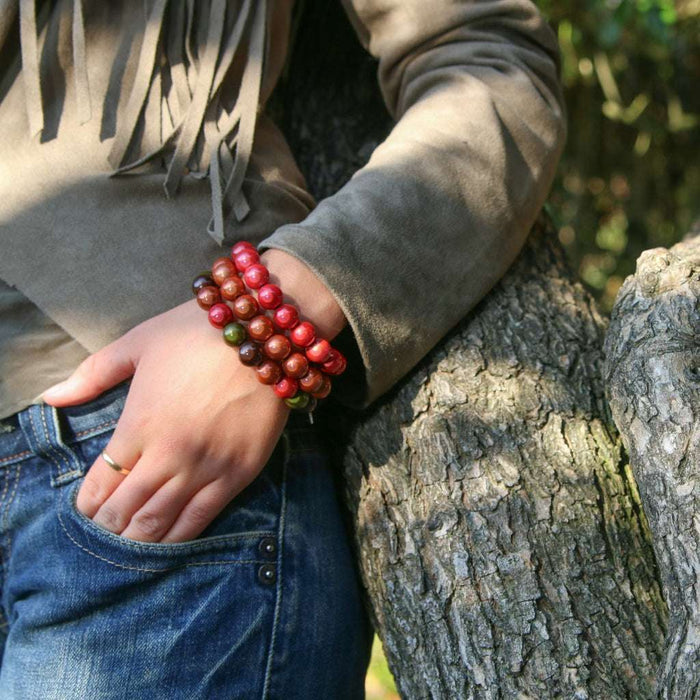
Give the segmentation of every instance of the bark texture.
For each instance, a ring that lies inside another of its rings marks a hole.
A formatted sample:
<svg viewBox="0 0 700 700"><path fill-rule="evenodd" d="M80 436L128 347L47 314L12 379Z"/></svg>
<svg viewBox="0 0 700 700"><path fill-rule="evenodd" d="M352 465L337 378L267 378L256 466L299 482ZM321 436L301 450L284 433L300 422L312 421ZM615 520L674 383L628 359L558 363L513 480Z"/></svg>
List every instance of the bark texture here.
<svg viewBox="0 0 700 700"><path fill-rule="evenodd" d="M643 253L638 260L636 274L627 279L616 301L606 342L606 379L611 409L627 450L654 538L654 545L670 614L667 647L658 677L658 696L675 700L700 697L700 234L699 226L696 235L670 249L657 248Z"/></svg>
<svg viewBox="0 0 700 700"><path fill-rule="evenodd" d="M541 220L516 265L485 301L418 366L395 393L351 424L344 415L335 424L363 578L392 671L404 698L653 698L654 677L663 653L666 617L650 536L635 485L605 403L602 382L602 345L604 324L587 294L567 277L553 229Z"/></svg>
<svg viewBox="0 0 700 700"><path fill-rule="evenodd" d="M370 608L403 698L655 698L654 679L664 653L667 614L648 524L603 393L602 344L606 325L589 296L568 275L552 224L543 216L514 268L477 308L435 348L391 394L360 415L328 403L319 413L344 471L343 483L359 564ZM391 126L376 88L375 65L362 52L337 2L299 0L300 24L289 69L273 104L312 191L319 198L333 193L361 166Z"/></svg>

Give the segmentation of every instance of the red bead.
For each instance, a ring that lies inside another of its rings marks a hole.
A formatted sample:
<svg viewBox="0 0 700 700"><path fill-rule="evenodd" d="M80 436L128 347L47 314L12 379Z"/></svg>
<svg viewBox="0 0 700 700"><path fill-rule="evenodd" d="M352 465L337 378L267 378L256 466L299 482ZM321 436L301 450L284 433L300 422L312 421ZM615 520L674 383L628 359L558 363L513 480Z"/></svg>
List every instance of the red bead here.
<svg viewBox="0 0 700 700"><path fill-rule="evenodd" d="M290 338L294 344L300 347L306 347L312 344L315 338L316 331L314 326L311 323L304 321L295 326L290 333Z"/></svg>
<svg viewBox="0 0 700 700"><path fill-rule="evenodd" d="M265 359L256 369L257 377L260 382L267 385L277 384L283 377L283 372L278 363L269 359Z"/></svg>
<svg viewBox="0 0 700 700"><path fill-rule="evenodd" d="M254 340L260 342L264 342L272 336L274 332L274 327L271 319L266 316L259 315L252 318L249 322L247 329L249 336Z"/></svg>
<svg viewBox="0 0 700 700"><path fill-rule="evenodd" d="M269 282L269 273L266 267L260 264L253 264L246 268L243 277L246 284L253 289L258 289Z"/></svg>
<svg viewBox="0 0 700 700"><path fill-rule="evenodd" d="M266 309L276 309L282 302L283 298L283 294L281 290L277 285L271 284L266 284L259 288L257 295L258 301L261 306Z"/></svg>
<svg viewBox="0 0 700 700"><path fill-rule="evenodd" d="M315 341L311 346L306 348L306 356L311 362L322 363L327 360L332 349L330 344L326 339L321 339Z"/></svg>
<svg viewBox="0 0 700 700"><path fill-rule="evenodd" d="M239 272L243 272L251 266L259 262L259 255L255 249L246 249L235 255L233 259L236 268Z"/></svg>
<svg viewBox="0 0 700 700"><path fill-rule="evenodd" d="M331 390L331 380L327 375L323 375L323 382L321 387L318 391L310 392L312 396L318 399L326 398L329 394Z"/></svg>
<svg viewBox="0 0 700 700"><path fill-rule="evenodd" d="M299 385L296 379L289 377L284 377L272 387L279 398L290 398L297 393Z"/></svg>
<svg viewBox="0 0 700 700"><path fill-rule="evenodd" d="M275 310L273 317L274 322L280 329L289 330L299 324L298 313L295 307L289 304L284 304Z"/></svg>
<svg viewBox="0 0 700 700"><path fill-rule="evenodd" d="M232 261L228 258L219 258L213 263L211 275L217 285L221 285L228 277L237 276L235 267Z"/></svg>
<svg viewBox="0 0 700 700"><path fill-rule="evenodd" d="M299 379L301 389L309 393L312 393L320 390L324 383L324 375L322 371L315 367L311 367L305 375Z"/></svg>
<svg viewBox="0 0 700 700"><path fill-rule="evenodd" d="M210 309L213 305L221 302L221 296L219 290L216 286L204 286L199 289L196 297L198 305L202 308L207 310Z"/></svg>
<svg viewBox="0 0 700 700"><path fill-rule="evenodd" d="M327 358L322 364L322 368L325 373L336 376L342 374L345 370L347 366L347 361L344 355L337 350L332 348Z"/></svg>
<svg viewBox="0 0 700 700"><path fill-rule="evenodd" d="M257 302L254 297L248 294L243 294L235 299L233 303L233 311L238 318L242 320L248 320L259 313L259 307Z"/></svg>
<svg viewBox="0 0 700 700"><path fill-rule="evenodd" d="M241 295L245 293L246 289L245 285L242 279L236 275L234 276L227 277L220 286L220 289L222 297L227 300L232 301Z"/></svg>
<svg viewBox="0 0 700 700"><path fill-rule="evenodd" d="M309 369L309 364L307 358L301 353L296 352L289 355L282 364L283 371L286 375L297 379L305 375Z"/></svg>
<svg viewBox="0 0 700 700"><path fill-rule="evenodd" d="M248 249L252 250L256 250L255 246L251 243L247 241L239 241L233 246L231 254L232 259L237 255L244 250Z"/></svg>
<svg viewBox="0 0 700 700"><path fill-rule="evenodd" d="M286 336L279 334L275 334L267 340L264 346L264 351L267 356L274 360L282 360L290 354L291 350L291 344Z"/></svg>
<svg viewBox="0 0 700 700"><path fill-rule="evenodd" d="M208 315L210 323L216 328L221 329L233 320L233 314L230 308L225 303L217 303L210 308Z"/></svg>

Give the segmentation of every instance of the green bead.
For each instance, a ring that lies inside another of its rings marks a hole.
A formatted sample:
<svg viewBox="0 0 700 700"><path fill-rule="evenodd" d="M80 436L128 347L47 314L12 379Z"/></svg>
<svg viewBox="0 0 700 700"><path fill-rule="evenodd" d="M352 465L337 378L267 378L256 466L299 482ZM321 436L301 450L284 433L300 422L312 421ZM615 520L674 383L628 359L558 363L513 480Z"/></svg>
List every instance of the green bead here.
<svg viewBox="0 0 700 700"><path fill-rule="evenodd" d="M310 395L304 392L299 392L293 397L284 399L286 405L293 409L301 409L306 407L310 399Z"/></svg>
<svg viewBox="0 0 700 700"><path fill-rule="evenodd" d="M245 328L239 323L233 322L226 325L223 330L223 336L225 341L230 345L239 346L243 343L247 336Z"/></svg>

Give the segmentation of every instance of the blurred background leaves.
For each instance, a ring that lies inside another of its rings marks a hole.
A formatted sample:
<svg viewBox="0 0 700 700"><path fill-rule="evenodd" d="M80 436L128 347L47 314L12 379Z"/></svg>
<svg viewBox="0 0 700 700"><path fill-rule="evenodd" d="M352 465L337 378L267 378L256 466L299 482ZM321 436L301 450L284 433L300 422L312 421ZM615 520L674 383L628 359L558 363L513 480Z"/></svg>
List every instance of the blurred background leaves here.
<svg viewBox="0 0 700 700"><path fill-rule="evenodd" d="M582 280L591 288L605 311L609 311L623 278L634 271L635 258L645 249L671 245L680 240L700 213L700 0L587 0L577 3L564 3L557 0L542 0L537 4L557 30L562 59L562 75L568 111L569 138L550 200L550 208L560 228L560 238Z"/></svg>
<svg viewBox="0 0 700 700"><path fill-rule="evenodd" d="M700 215L700 0L585 0L573 4L554 0L539 0L538 5L557 32L562 58L561 72L568 112L569 137L548 205L559 227L559 237L575 270L599 301L604 311L609 312L623 279L634 271L636 257L645 249L672 245L683 237ZM367 700L394 700L397 696L377 639L367 682Z"/></svg>

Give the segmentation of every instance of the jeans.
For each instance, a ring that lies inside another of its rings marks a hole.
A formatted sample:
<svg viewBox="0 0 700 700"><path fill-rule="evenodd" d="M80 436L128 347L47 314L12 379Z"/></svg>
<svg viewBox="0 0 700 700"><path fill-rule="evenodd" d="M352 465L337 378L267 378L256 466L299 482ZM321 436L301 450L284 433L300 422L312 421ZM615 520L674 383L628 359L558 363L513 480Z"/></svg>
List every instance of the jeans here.
<svg viewBox="0 0 700 700"><path fill-rule="evenodd" d="M0 423L0 590L1 700L200 698L362 699L372 636L334 483L334 470L308 417L293 413L264 471L194 540L181 543L143 543L110 533L76 510L75 499L85 473L107 443L123 407L128 385L121 385L89 403L61 410L37 403Z"/></svg>

